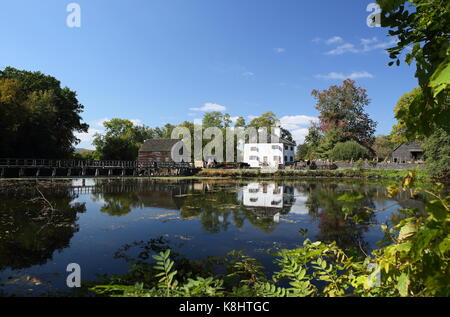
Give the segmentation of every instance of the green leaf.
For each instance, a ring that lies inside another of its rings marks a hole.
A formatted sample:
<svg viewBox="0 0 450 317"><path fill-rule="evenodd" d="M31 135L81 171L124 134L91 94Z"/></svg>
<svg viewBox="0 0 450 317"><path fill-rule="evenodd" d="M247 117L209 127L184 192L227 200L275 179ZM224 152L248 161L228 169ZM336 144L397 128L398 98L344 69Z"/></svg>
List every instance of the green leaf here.
<svg viewBox="0 0 450 317"><path fill-rule="evenodd" d="M409 277L406 273L402 273L398 279L397 288L401 296L404 297L408 296L408 291L410 283Z"/></svg>

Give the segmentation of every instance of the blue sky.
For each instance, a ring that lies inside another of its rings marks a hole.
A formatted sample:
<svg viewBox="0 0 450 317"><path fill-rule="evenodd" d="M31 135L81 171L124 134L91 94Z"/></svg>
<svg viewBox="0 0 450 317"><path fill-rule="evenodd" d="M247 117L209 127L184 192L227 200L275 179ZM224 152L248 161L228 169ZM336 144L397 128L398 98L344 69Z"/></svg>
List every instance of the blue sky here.
<svg viewBox="0 0 450 317"><path fill-rule="evenodd" d="M243 116L247 119L269 111L275 112L301 143L310 119L318 115L311 93L312 89L324 89L349 77L366 89L372 102L367 110L372 118L379 122L377 133L388 133L394 123L393 107L400 96L417 86L413 66L388 67L389 58L383 49L393 44L384 28L368 28L366 7L373 0L317 0L313 1L293 0L84 0L74 1L54 0L16 0L0 2L0 68L8 66L47 73L61 80L63 85L77 91L80 102L86 107L82 118L91 125L90 134L78 136L84 141L78 147L89 147L94 132L102 131L101 121L115 117L126 118L151 127L201 118L205 110L223 110L233 116ZM81 28L68 28L66 6L73 1L81 7Z"/></svg>

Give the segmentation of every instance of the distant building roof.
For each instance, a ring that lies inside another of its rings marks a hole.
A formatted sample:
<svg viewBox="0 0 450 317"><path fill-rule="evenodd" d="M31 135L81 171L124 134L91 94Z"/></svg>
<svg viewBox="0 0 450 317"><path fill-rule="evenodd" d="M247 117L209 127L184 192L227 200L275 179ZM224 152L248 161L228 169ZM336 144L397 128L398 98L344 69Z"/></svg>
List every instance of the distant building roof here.
<svg viewBox="0 0 450 317"><path fill-rule="evenodd" d="M392 152L393 153L397 150L403 145L405 145L409 151L412 151L423 152L423 150L420 144L415 141L413 141L409 143L401 143L397 146L396 146Z"/></svg>
<svg viewBox="0 0 450 317"><path fill-rule="evenodd" d="M179 139L146 139L144 143L139 150L141 152L170 152L175 144L180 141L182 140Z"/></svg>
<svg viewBox="0 0 450 317"><path fill-rule="evenodd" d="M286 145L288 145L295 146L296 144L286 139L275 136L272 137L272 138L269 136L267 136L267 140L264 140L260 139L259 142L250 142L250 140L248 140L244 143L249 144L253 144L262 143L260 144L269 143L282 143ZM273 141L274 140L276 141Z"/></svg>

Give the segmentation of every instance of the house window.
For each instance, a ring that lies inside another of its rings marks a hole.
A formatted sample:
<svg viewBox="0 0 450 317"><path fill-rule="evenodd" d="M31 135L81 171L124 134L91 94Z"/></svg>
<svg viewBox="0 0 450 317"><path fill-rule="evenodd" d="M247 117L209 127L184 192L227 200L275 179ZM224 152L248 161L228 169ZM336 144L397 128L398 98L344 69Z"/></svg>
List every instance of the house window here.
<svg viewBox="0 0 450 317"><path fill-rule="evenodd" d="M286 151L287 150L290 148L287 146L284 147Z"/></svg>
<svg viewBox="0 0 450 317"><path fill-rule="evenodd" d="M250 202L253 202L254 203L258 201L258 198L250 198Z"/></svg>
<svg viewBox="0 0 450 317"><path fill-rule="evenodd" d="M295 150L294 149L293 145L292 147L291 145L291 151Z"/></svg>
<svg viewBox="0 0 450 317"><path fill-rule="evenodd" d="M284 161L287 162L288 161L288 157L286 156L284 156Z"/></svg>
<svg viewBox="0 0 450 317"><path fill-rule="evenodd" d="M257 156L250 156L249 159L253 161L259 161L259 157Z"/></svg>
<svg viewBox="0 0 450 317"><path fill-rule="evenodd" d="M281 162L281 156L274 156L273 159L275 162Z"/></svg>
<svg viewBox="0 0 450 317"><path fill-rule="evenodd" d="M258 152L258 148L256 147L251 147L251 151L255 151Z"/></svg>
<svg viewBox="0 0 450 317"><path fill-rule="evenodd" d="M259 191L259 189L257 188L251 188L250 190L249 188L249 193L258 193Z"/></svg>
<svg viewBox="0 0 450 317"><path fill-rule="evenodd" d="M294 160L292 156L290 158L291 163L292 162L294 161Z"/></svg>
<svg viewBox="0 0 450 317"><path fill-rule="evenodd" d="M277 145L272 145L272 149L275 150L281 150L279 146Z"/></svg>

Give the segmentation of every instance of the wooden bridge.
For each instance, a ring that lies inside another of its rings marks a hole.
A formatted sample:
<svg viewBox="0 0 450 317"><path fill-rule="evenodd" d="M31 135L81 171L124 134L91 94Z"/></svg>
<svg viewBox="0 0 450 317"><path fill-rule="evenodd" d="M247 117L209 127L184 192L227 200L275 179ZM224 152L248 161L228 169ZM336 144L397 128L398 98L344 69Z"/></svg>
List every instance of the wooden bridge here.
<svg viewBox="0 0 450 317"><path fill-rule="evenodd" d="M41 177L136 177L193 175L200 169L195 168L192 163L158 162L123 161L111 160L60 160L38 159L0 159L0 177L4 178Z"/></svg>

